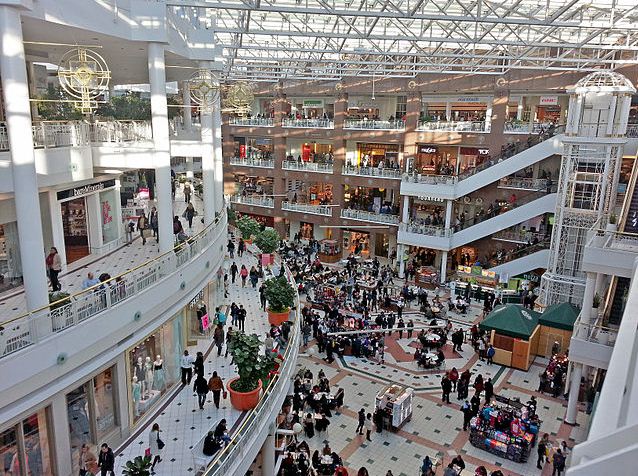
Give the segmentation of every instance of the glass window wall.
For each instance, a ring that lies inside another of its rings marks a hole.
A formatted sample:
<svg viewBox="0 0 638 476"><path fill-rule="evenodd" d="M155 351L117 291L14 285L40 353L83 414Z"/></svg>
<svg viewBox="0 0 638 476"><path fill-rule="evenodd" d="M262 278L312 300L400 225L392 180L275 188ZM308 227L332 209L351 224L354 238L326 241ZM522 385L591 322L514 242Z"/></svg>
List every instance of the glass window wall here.
<svg viewBox="0 0 638 476"><path fill-rule="evenodd" d="M0 476L11 476L28 475L53 476L53 460L50 450L50 438L48 426L47 408L40 410L19 423L0 432L0 460L2 465L0 471Z"/></svg>

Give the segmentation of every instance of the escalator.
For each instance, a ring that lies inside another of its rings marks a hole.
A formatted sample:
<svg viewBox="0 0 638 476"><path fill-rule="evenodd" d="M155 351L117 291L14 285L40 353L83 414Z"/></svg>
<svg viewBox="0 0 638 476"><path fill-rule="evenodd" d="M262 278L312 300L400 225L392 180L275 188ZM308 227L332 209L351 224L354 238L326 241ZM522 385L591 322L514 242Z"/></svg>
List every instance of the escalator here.
<svg viewBox="0 0 638 476"><path fill-rule="evenodd" d="M616 280L613 300L611 304L608 321L612 325L619 325L625 310L626 302L631 280L630 278L618 277Z"/></svg>

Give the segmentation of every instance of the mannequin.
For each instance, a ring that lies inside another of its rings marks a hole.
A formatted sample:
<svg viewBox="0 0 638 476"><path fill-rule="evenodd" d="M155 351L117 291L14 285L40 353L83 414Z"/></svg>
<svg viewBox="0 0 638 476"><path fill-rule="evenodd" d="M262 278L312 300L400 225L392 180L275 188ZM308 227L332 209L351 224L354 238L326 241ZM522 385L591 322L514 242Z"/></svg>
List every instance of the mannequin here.
<svg viewBox="0 0 638 476"><path fill-rule="evenodd" d="M160 391L160 392L164 390L165 380L165 372L163 368L163 361L160 355L156 355L156 359L153 363L154 374L153 379L153 388Z"/></svg>
<svg viewBox="0 0 638 476"><path fill-rule="evenodd" d="M203 334L204 332L202 321L203 316L207 314L207 308L204 302L200 300L198 304L197 315L198 320L199 324L199 332Z"/></svg>
<svg viewBox="0 0 638 476"><path fill-rule="evenodd" d="M131 388L132 397L134 410L134 415L139 417L139 402L141 398L141 385L138 381L137 377L133 376Z"/></svg>
<svg viewBox="0 0 638 476"><path fill-rule="evenodd" d="M146 392L149 397L151 392L153 385L154 377L154 373L153 369L154 365L150 357L147 356L145 360L146 387Z"/></svg>
<svg viewBox="0 0 638 476"><path fill-rule="evenodd" d="M141 386L141 397L143 398L146 392L146 372L143 361L142 357L138 357L137 362L134 369L134 374Z"/></svg>

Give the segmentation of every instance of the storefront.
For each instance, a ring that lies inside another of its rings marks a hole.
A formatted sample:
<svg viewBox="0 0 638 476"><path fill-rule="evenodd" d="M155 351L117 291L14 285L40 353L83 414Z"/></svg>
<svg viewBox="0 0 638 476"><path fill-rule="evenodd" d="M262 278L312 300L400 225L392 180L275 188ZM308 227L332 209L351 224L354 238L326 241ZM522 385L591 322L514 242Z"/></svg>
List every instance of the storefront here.
<svg viewBox="0 0 638 476"><path fill-rule="evenodd" d="M287 160L297 160L300 156L303 162L324 163L332 163L333 157L333 147L331 142L319 142L315 141L307 142L302 142L297 140L289 139L287 143Z"/></svg>
<svg viewBox="0 0 638 476"><path fill-rule="evenodd" d="M462 173L468 170L475 168L489 158L490 154L489 148L460 147L459 151L458 168L458 173Z"/></svg>
<svg viewBox="0 0 638 476"><path fill-rule="evenodd" d="M305 222L301 221L300 224L299 229L299 233L302 239L306 239L308 240L314 238L314 225L313 223Z"/></svg>
<svg viewBox="0 0 638 476"><path fill-rule="evenodd" d="M291 102L291 108L292 112L299 116L312 119L313 118L319 119L324 117L324 115L329 118L334 117L334 104L328 104L324 99L310 98L294 98L290 100Z"/></svg>
<svg viewBox="0 0 638 476"><path fill-rule="evenodd" d="M183 311L180 311L170 320L126 352L130 413L133 424L142 416L152 409L162 395L180 380L180 360L184 347L185 334L183 327Z"/></svg>
<svg viewBox="0 0 638 476"><path fill-rule="evenodd" d="M551 96L540 96L538 105L536 109L536 121L544 123L553 123L557 124L561 122L561 108L558 96L553 95Z"/></svg>
<svg viewBox="0 0 638 476"><path fill-rule="evenodd" d="M49 428L50 414L50 408L46 407L39 410L35 413L12 426L0 432L0 460L2 464L2 475L13 476L25 475L52 476L54 472L54 462L52 454L53 448L51 436L51 428ZM21 468L27 468L27 471L22 471Z"/></svg>
<svg viewBox="0 0 638 476"><path fill-rule="evenodd" d="M426 175L451 175L455 174L458 150L458 146L442 146L426 144L417 144L417 150L416 159L409 162L407 172Z"/></svg>
<svg viewBox="0 0 638 476"><path fill-rule="evenodd" d="M423 96L422 103L421 120L427 122L442 122L446 121L463 122L484 122L490 113L492 98L481 96L469 96L449 97Z"/></svg>
<svg viewBox="0 0 638 476"><path fill-rule="evenodd" d="M273 142L271 138L239 137L234 137L234 144L235 156L242 158L266 159L271 158L274 150L273 146Z"/></svg>
<svg viewBox="0 0 638 476"><path fill-rule="evenodd" d="M273 195L273 179L269 177L251 176L239 173L235 173L235 184L239 193L244 193L248 195L256 194L260 195L264 194L269 195Z"/></svg>
<svg viewBox="0 0 638 476"><path fill-rule="evenodd" d="M274 227L274 217L270 216L266 216L249 213L236 212L237 220L238 220L243 216L247 216L252 218L265 227Z"/></svg>
<svg viewBox="0 0 638 476"><path fill-rule="evenodd" d="M116 216L119 205L117 202L116 183L115 179L103 181L57 192L57 199L60 206L66 263L68 264L90 254L94 251L99 252L103 245L118 238L120 233L119 220Z"/></svg>
<svg viewBox="0 0 638 476"><path fill-rule="evenodd" d="M357 143L356 154L356 166L369 167L378 167L383 160L384 167L390 167L394 164L398 164L401 165L402 149L402 145L398 144L359 143Z"/></svg>
<svg viewBox="0 0 638 476"><path fill-rule="evenodd" d="M70 455L74 470L73 474L79 474L79 455L83 444L97 446L115 431L118 426L116 407L115 368L111 367L106 369L73 390L66 395L67 412L69 427L69 436L71 447Z"/></svg>
<svg viewBox="0 0 638 476"><path fill-rule="evenodd" d="M370 247L370 233L350 230L343 230L343 248L347 255L352 253L368 257L370 253L369 245Z"/></svg>

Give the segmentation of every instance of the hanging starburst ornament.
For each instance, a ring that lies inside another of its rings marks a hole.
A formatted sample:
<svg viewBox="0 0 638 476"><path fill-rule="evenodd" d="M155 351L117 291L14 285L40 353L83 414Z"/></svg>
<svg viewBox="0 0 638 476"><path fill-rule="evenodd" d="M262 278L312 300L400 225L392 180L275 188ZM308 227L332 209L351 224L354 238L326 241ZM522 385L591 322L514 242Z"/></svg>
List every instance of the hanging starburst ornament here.
<svg viewBox="0 0 638 476"><path fill-rule="evenodd" d="M216 96L219 92L220 88L218 78L214 75L212 71L206 69L202 69L195 72L191 77L188 82L190 96L192 100L198 107L200 111L209 112L213 110L216 100Z"/></svg>
<svg viewBox="0 0 638 476"><path fill-rule="evenodd" d="M111 73L105 60L96 52L83 48L76 48L65 53L60 60L58 67L58 77L60 85L67 94L76 99L75 106L84 114L89 114L97 108L98 98L107 91Z"/></svg>
<svg viewBox="0 0 638 476"><path fill-rule="evenodd" d="M224 112L232 113L241 116L248 114L251 110L251 107L254 100L254 89L252 85L246 82L241 81L232 84L227 88L224 100Z"/></svg>

